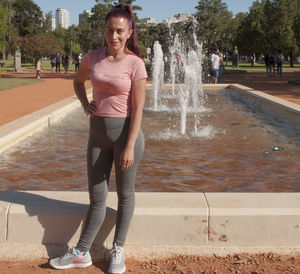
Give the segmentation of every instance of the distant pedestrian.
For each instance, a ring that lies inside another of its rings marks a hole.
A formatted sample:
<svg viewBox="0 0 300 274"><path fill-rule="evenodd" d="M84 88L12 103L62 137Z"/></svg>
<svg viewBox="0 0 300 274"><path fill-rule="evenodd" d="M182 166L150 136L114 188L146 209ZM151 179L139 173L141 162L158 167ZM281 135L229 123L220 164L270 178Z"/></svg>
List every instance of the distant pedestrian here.
<svg viewBox="0 0 300 274"><path fill-rule="evenodd" d="M251 67L253 67L255 62L255 56L251 55L250 58Z"/></svg>
<svg viewBox="0 0 300 274"><path fill-rule="evenodd" d="M66 55L64 58L64 68L66 75L68 73L69 67L69 55Z"/></svg>
<svg viewBox="0 0 300 274"><path fill-rule="evenodd" d="M218 83L220 83L221 85L222 81L222 77L224 65L224 62L222 52L219 52L218 57L219 55L219 68Z"/></svg>
<svg viewBox="0 0 300 274"><path fill-rule="evenodd" d="M275 70L276 58L275 54L272 53L270 56L270 66L271 76L274 76L275 78Z"/></svg>
<svg viewBox="0 0 300 274"><path fill-rule="evenodd" d="M50 65L51 63L52 73L54 73L54 69L56 65L56 63L55 56L52 56L51 58Z"/></svg>
<svg viewBox="0 0 300 274"><path fill-rule="evenodd" d="M80 67L80 61L79 56L77 53L74 58L75 72L76 73Z"/></svg>
<svg viewBox="0 0 300 274"><path fill-rule="evenodd" d="M180 57L179 53L175 53L176 62L175 71L175 82L178 83L183 83L184 81L184 69L183 64L181 59L181 55Z"/></svg>
<svg viewBox="0 0 300 274"><path fill-rule="evenodd" d="M41 58L38 58L37 62L36 63L36 78L39 79L40 79L40 76L42 72L41 67Z"/></svg>
<svg viewBox="0 0 300 274"><path fill-rule="evenodd" d="M270 76L271 74L270 59L270 57L268 53L265 55L264 62L265 60L266 72L267 76Z"/></svg>
<svg viewBox="0 0 300 274"><path fill-rule="evenodd" d="M218 84L219 68L219 58L218 53L219 55L219 50L215 48L211 56L210 61L211 63L210 68L211 70L210 75L211 75L210 79L210 83Z"/></svg>
<svg viewBox="0 0 300 274"><path fill-rule="evenodd" d="M61 58L60 54L58 53L57 53L55 58L56 60L56 73L59 72L60 73Z"/></svg>
<svg viewBox="0 0 300 274"><path fill-rule="evenodd" d="M63 70L64 70L65 64L65 55L62 55L61 60L61 62Z"/></svg>
<svg viewBox="0 0 300 274"><path fill-rule="evenodd" d="M281 50L279 50L277 56L276 60L277 62L277 73L281 78L282 74L282 66L284 61L284 57L282 53L281 54Z"/></svg>

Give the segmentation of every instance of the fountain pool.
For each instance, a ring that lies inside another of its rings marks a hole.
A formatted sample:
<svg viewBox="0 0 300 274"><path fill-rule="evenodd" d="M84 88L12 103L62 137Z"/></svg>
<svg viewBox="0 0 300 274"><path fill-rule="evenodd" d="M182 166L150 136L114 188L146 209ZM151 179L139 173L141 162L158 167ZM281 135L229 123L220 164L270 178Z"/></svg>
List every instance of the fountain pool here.
<svg viewBox="0 0 300 274"><path fill-rule="evenodd" d="M300 191L300 187L298 183L300 176L300 127L299 116L266 104L255 99L228 89L222 90L204 90L206 101L200 109L196 109L187 112L185 134L182 134L179 126L181 111L172 98L172 90L165 90L165 97L168 101L169 108L154 111L152 107L152 95L149 89L144 115L143 126L146 143L145 152L138 171L136 183L137 191L215 192L225 191L236 192L293 192ZM85 156L88 133L88 120L79 108L69 114L59 122L31 136L2 153L0 157L0 167L1 189L27 190L87 190L87 182ZM113 175L110 184L110 190L115 190Z"/></svg>

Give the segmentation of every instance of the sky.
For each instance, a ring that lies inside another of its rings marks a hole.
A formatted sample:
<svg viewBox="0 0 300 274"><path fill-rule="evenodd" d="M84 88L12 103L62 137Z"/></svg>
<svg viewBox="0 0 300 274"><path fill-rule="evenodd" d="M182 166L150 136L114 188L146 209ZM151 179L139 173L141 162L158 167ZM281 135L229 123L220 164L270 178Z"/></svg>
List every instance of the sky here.
<svg viewBox="0 0 300 274"><path fill-rule="evenodd" d="M179 13L185 13L190 14L195 13L195 7L197 6L198 0L136 0L134 4L141 6L143 10L137 12L140 19L141 18L155 18L157 23L161 23L164 19L172 17ZM41 9L43 12L45 14L51 10L55 16L55 10L58 8L63 8L67 9L70 13L70 25L74 24L77 25L79 20L78 17L80 13L85 10L91 10L95 6L96 2L95 0L33 0ZM222 2L227 4L228 10L232 12L234 15L240 12L247 12L252 4L254 0L222 0Z"/></svg>

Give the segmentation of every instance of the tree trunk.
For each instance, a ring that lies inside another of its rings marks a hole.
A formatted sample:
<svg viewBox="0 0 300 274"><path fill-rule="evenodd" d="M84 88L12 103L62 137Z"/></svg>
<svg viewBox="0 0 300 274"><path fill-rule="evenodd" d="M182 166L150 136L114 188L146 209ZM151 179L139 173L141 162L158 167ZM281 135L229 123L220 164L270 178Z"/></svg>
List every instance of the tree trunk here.
<svg viewBox="0 0 300 274"><path fill-rule="evenodd" d="M293 51L291 51L290 54L290 67L294 67L294 58Z"/></svg>
<svg viewBox="0 0 300 274"><path fill-rule="evenodd" d="M6 51L5 46L5 32L3 35L3 50L2 59L5 60L6 58L5 49Z"/></svg>

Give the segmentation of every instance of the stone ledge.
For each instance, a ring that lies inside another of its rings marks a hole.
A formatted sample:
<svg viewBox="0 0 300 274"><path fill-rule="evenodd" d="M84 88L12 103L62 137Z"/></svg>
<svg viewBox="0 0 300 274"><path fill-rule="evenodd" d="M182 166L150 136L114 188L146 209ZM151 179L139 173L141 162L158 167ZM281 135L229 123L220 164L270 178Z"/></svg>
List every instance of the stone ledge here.
<svg viewBox="0 0 300 274"><path fill-rule="evenodd" d="M300 193L151 193L137 192L135 213L129 231L126 244L129 248L128 255L138 257L140 254L140 247L146 250L143 254L148 257L159 257L179 253L186 254L211 255L216 252L220 255L236 252L278 252L290 254L300 253ZM69 245L75 245L79 237L88 205L88 192L65 192L49 191L45 192L33 191L29 192L7 191L0 191L0 236L2 248L0 254L1 258L20 259L20 256L26 256L22 251L25 246L34 246L37 251L30 255L38 258L57 255ZM113 239L117 202L117 194L110 191L107 201L107 214L104 223L97 236L92 249L96 256L104 256L106 247L110 248ZM16 248L14 252L8 252L12 247Z"/></svg>

